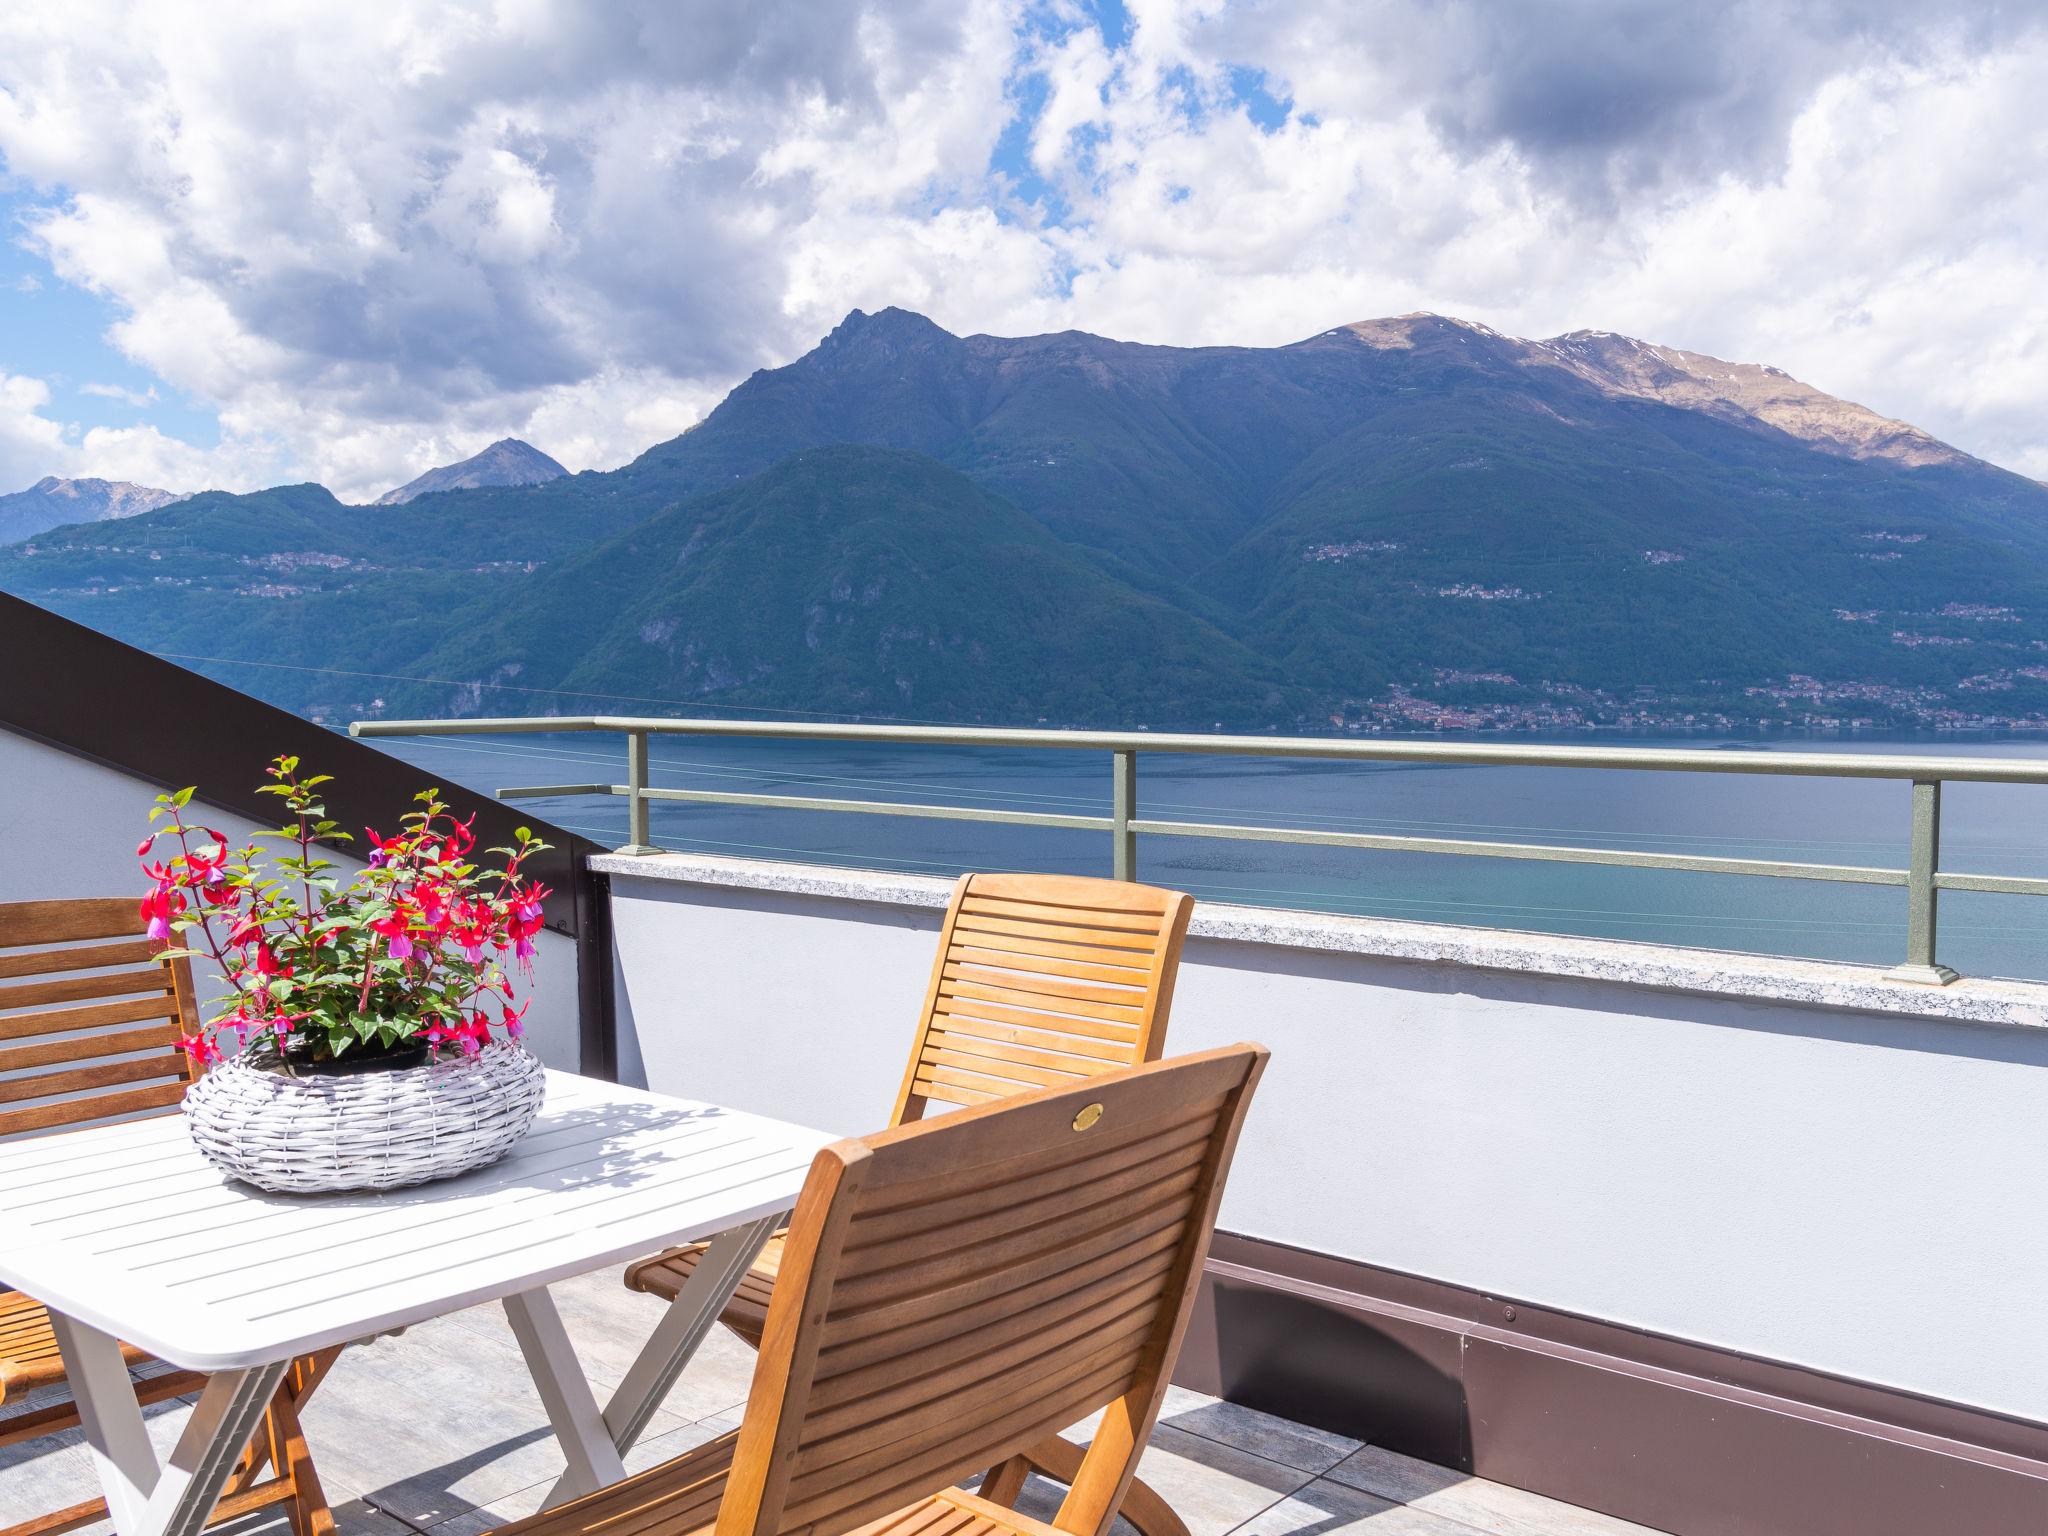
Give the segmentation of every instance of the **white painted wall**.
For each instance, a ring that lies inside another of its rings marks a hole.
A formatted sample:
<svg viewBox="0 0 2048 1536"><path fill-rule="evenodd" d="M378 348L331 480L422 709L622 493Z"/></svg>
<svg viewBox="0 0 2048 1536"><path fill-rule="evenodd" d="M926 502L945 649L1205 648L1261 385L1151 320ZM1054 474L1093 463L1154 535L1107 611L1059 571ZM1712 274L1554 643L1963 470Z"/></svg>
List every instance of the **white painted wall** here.
<svg viewBox="0 0 2048 1536"><path fill-rule="evenodd" d="M1196 937L1185 951L1169 1053L1253 1038L1274 1051L1222 1211L1228 1229L1924 1394L2048 1422L2048 1333L2025 1321L2048 1265L2041 1182L2048 1173L2048 1031L1663 991L1627 984ZM613 874L622 1070L629 1081L850 1133L876 1128L892 1102L927 977L939 914L899 905L658 881Z"/></svg>
<svg viewBox="0 0 2048 1536"><path fill-rule="evenodd" d="M155 795L172 786L151 784L0 728L0 901L132 895L139 899L145 888L133 850L148 829L147 816ZM537 940L535 997L526 1018L529 1045L550 1065L574 1071L579 1061L575 944L565 936L544 931ZM259 830L256 824L210 808L205 814L210 823L234 839ZM195 960L195 977L205 997L217 995L220 979Z"/></svg>

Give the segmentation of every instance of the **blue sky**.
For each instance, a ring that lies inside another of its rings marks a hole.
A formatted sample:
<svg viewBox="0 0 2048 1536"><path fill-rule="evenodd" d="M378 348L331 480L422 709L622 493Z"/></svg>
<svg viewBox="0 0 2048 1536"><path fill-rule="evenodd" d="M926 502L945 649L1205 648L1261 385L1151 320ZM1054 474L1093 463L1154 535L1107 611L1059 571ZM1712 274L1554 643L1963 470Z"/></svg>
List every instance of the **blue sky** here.
<svg viewBox="0 0 2048 1536"><path fill-rule="evenodd" d="M0 493L52 472L237 489L307 477L364 498L503 435L522 435L574 467L609 467L689 425L750 371L798 356L851 308L904 304L961 333L1086 329L1147 342L1277 344L1360 318L1432 308L1528 336L1587 326L1781 368L2027 473L2048 478L2048 180L2048 34L2039 18L1989 4L1811 0L1690 8L1612 0L1475 0L1450 8L1419 0L958 0L573 3L397 0L378 8L86 0L0 16Z"/></svg>
<svg viewBox="0 0 2048 1536"><path fill-rule="evenodd" d="M187 398L109 343L106 334L120 316L116 305L82 287L62 280L24 237L23 219L42 200L17 190L0 197L0 225L9 237L0 250L0 372L41 378L50 388L54 415L81 428L133 426L146 421L186 441L209 448L218 443L218 418L205 402ZM148 398L145 404L114 397L112 389Z"/></svg>

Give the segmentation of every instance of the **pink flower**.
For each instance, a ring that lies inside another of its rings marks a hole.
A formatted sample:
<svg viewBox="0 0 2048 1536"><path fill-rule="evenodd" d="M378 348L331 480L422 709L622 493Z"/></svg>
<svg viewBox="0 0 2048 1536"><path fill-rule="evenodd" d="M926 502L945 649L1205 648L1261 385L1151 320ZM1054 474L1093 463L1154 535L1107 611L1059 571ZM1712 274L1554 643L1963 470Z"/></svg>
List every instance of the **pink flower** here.
<svg viewBox="0 0 2048 1536"><path fill-rule="evenodd" d="M191 877L198 883L214 887L224 881L228 850L224 839L207 846L213 850L209 853L204 848L187 856L186 862Z"/></svg>
<svg viewBox="0 0 2048 1536"><path fill-rule="evenodd" d="M416 905L420 923L437 937L446 931L451 921L449 893L441 887L425 882L419 882L410 894Z"/></svg>
<svg viewBox="0 0 2048 1536"><path fill-rule="evenodd" d="M411 958L415 951L410 932L410 916L401 908L387 916L371 920L368 926L386 939L388 951L392 958L402 962Z"/></svg>
<svg viewBox="0 0 2048 1536"><path fill-rule="evenodd" d="M202 1035L181 1036L175 1043L177 1049L183 1051L195 1061L203 1065L219 1061L222 1056L212 1041Z"/></svg>
<svg viewBox="0 0 2048 1536"><path fill-rule="evenodd" d="M165 879L159 881L155 888L141 899L137 913L146 925L146 933L150 940L161 943L167 941L171 935L170 921L186 909L185 897Z"/></svg>
<svg viewBox="0 0 2048 1536"><path fill-rule="evenodd" d="M510 1038L519 1039L523 1034L523 1015L531 1001L520 1005L515 1009L508 1003L502 1010L501 1023Z"/></svg>

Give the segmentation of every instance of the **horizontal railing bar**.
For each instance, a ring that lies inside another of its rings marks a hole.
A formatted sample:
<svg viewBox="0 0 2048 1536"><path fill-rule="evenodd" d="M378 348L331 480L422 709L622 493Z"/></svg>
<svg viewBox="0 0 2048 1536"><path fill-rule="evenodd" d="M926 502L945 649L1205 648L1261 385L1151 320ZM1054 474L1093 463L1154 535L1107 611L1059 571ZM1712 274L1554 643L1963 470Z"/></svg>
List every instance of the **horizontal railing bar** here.
<svg viewBox="0 0 2048 1536"><path fill-rule="evenodd" d="M2048 896L2048 879L1983 875L1958 872L1937 872L1933 878L1937 889Z"/></svg>
<svg viewBox="0 0 2048 1536"><path fill-rule="evenodd" d="M643 798L654 800L941 819L1084 830L1107 830L1113 825L1110 817L1039 813L858 800L649 788L642 791Z"/></svg>
<svg viewBox="0 0 2048 1536"><path fill-rule="evenodd" d="M542 733L610 730L614 728L601 723L598 717L566 717L502 717L439 721L358 721L350 723L349 734L356 737L432 734L441 735Z"/></svg>
<svg viewBox="0 0 2048 1536"><path fill-rule="evenodd" d="M1405 852L1508 858L1883 885L1905 885L1908 872L1898 869L1664 854L1564 846L1496 842L1169 821L1133 820L1130 829L1141 834L1310 844Z"/></svg>
<svg viewBox="0 0 2048 1536"><path fill-rule="evenodd" d="M643 717L593 716L355 722L349 729L355 736L454 735L597 731L740 738L1327 759L1485 766L1559 767L1874 779L2048 784L2048 760L1935 757L1693 749L1646 749L1612 746L1468 744L1299 737L733 721Z"/></svg>
<svg viewBox="0 0 2048 1536"><path fill-rule="evenodd" d="M626 794L626 786L601 784L564 784L536 786L499 788L494 793L500 800L595 794Z"/></svg>

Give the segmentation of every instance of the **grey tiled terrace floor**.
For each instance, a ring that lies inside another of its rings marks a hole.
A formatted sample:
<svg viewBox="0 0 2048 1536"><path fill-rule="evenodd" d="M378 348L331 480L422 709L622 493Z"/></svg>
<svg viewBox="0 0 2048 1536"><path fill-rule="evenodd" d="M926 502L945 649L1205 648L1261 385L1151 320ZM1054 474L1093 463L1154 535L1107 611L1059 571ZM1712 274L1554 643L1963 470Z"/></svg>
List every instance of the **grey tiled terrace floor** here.
<svg viewBox="0 0 2048 1536"><path fill-rule="evenodd" d="M493 1305L467 1311L346 1352L304 1417L307 1432L343 1536L470 1536L532 1512L564 1464L500 1308ZM1194 1536L1627 1536L1644 1528L1175 1388L1142 1464L1142 1474L1180 1514ZM735 1426L755 1357L722 1329L715 1329L628 1464L647 1466ZM557 1300L600 1397L617 1382L659 1313L660 1302L625 1291L613 1269L557 1286ZM75 1434L0 1451L0 1526L22 1520L97 1492L86 1454ZM273 1512L214 1528L225 1536L284 1536L285 1522ZM152 1433L167 1447L190 1408L172 1402L150 1413ZM1047 1519L1057 1507L1057 1489L1034 1482L1024 1507Z"/></svg>

